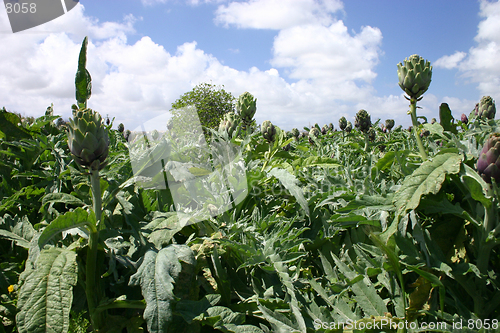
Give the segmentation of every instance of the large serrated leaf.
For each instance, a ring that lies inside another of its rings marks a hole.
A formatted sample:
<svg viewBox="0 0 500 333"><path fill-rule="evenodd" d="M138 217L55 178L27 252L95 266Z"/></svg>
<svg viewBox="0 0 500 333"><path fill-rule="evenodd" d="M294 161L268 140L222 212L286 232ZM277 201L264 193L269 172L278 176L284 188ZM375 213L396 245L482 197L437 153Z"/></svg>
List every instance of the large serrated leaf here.
<svg viewBox="0 0 500 333"><path fill-rule="evenodd" d="M76 253L65 249L57 248L50 248L41 252L36 262L35 267L27 276L20 290L17 306L18 310L16 317L16 324L20 333L43 333L47 332L62 333L68 332L69 326L69 318L73 297L73 287L77 281L77 272Z"/></svg>
<svg viewBox="0 0 500 333"><path fill-rule="evenodd" d="M78 208L73 211L66 212L64 215L60 215L49 224L43 231L38 240L38 244L41 249L51 238L57 234L66 230L83 226L88 226L91 228L95 228L95 218L94 214L90 214L85 210L81 208Z"/></svg>
<svg viewBox="0 0 500 333"><path fill-rule="evenodd" d="M303 191L298 185L298 180L294 175L283 169L277 168L273 168L268 174L277 178L288 191L292 194L303 209L305 210L307 215L309 216L309 208L306 200L304 196Z"/></svg>
<svg viewBox="0 0 500 333"><path fill-rule="evenodd" d="M181 261L194 266L196 262L194 254L190 248L184 245L172 244L158 252L150 250L145 254L143 262L136 273L130 277L129 285L140 285L142 292L147 304L144 313L144 319L146 320L149 332L154 333L159 333L168 332L169 323L172 319L172 303L175 299L174 290L174 284L182 269Z"/></svg>
<svg viewBox="0 0 500 333"><path fill-rule="evenodd" d="M410 175L406 177L399 191L395 194L395 198L394 202L400 215L404 215L409 210L415 209L419 206L421 197L427 194L437 194L441 188L447 174L456 174L460 171L460 167L462 163L462 155L451 153L441 155L437 155L431 160L426 161Z"/></svg>

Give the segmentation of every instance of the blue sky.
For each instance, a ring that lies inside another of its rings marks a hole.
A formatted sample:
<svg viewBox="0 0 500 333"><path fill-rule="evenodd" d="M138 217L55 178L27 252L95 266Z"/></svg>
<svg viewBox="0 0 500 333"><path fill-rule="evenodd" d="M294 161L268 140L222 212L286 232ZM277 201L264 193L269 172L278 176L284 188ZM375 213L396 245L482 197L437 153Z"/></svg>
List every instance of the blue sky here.
<svg viewBox="0 0 500 333"><path fill-rule="evenodd" d="M496 1L448 0L419 1L307 0L251 0L237 1L215 0L82 0L73 10L49 23L12 35L4 7L0 8L0 45L3 55L0 65L0 106L28 115L42 115L49 104L54 103L55 113L67 118L71 115L70 107L74 102L74 78L79 49L84 36L89 36L88 67L93 79L93 93L88 105L105 115L116 118L115 125L122 122L130 129L167 112L174 100L201 82L210 82L221 85L235 96L249 90L257 99L257 121L269 120L285 129L332 122L336 127L341 116L353 121L355 113L363 107L372 115L372 120L394 118L397 124L409 125L408 105L397 83L397 63L416 53L429 60L433 66L433 81L420 106L419 115L436 118L440 103L448 102L456 118L463 112L468 114L483 95L490 95L496 100L500 95L500 3Z"/></svg>

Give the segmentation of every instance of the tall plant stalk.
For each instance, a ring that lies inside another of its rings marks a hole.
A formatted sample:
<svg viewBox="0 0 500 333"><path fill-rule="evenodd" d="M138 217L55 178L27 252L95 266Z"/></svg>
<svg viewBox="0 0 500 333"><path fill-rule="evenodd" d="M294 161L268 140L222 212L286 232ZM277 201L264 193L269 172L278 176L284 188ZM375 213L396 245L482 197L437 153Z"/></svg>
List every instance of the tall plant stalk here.
<svg viewBox="0 0 500 333"><path fill-rule="evenodd" d="M413 129L413 133L417 142L418 147L422 160L425 161L429 158L426 152L420 137L418 133L418 123L416 113L416 107L417 99L411 97L410 102L410 113L412 121Z"/></svg>
<svg viewBox="0 0 500 333"><path fill-rule="evenodd" d="M90 174L92 196L93 198L93 209L95 216L96 226L90 231L87 251L86 274L86 293L90 317L94 329L98 329L102 327L105 319L105 311L96 312L95 310L99 303L102 297L102 287L100 281L100 275L97 266L98 247L99 237L99 230L103 227L101 226L102 210L102 204L100 182L99 170L92 170Z"/></svg>

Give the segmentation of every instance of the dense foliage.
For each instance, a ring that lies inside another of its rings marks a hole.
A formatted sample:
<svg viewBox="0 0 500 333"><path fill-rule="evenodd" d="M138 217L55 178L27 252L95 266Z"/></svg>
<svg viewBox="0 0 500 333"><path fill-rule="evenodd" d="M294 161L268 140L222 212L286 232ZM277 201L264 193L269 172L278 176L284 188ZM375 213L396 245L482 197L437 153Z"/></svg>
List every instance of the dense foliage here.
<svg viewBox="0 0 500 333"><path fill-rule="evenodd" d="M438 123L416 123L410 132L388 120L382 128L379 120L370 123L374 139L342 118L339 125L345 131L334 131L332 126L286 132L267 120L260 131L235 129L237 114L226 117L212 134L206 153L201 147L200 157L217 155L211 148L228 142L239 151L246 167L248 194L233 207L219 212L213 203L207 206L212 216L195 223L187 223L193 216L177 213L170 190L138 186L131 162L159 152L163 141L172 142L170 156L188 156L200 148L199 136L172 137L168 134L147 140L139 154L130 152L131 143L109 125L99 124L109 140L107 165L95 164L94 170L81 167L69 148L66 126L56 126L57 117L48 114L28 122L5 110L0 111L0 259L0 332L84 332L88 329L103 332L353 332L353 325L361 332L429 331L418 325L446 322L433 331L449 332L498 331L500 316L500 232L497 169L490 170L487 184L476 170L477 160L481 156L485 168L498 160L497 143L488 141L491 133L500 132L500 121L491 119L454 120L447 105L441 105ZM183 175L204 178L204 164L183 169ZM85 112L88 84L80 84L80 112ZM218 192L210 182L200 182L202 190L216 197ZM167 166L154 173L145 167L140 175L154 177L163 173ZM82 134L95 132L93 126L86 124Z"/></svg>
<svg viewBox="0 0 500 333"><path fill-rule="evenodd" d="M197 110L199 119L202 126L214 129L218 127L220 122L226 113L233 112L235 111L235 99L232 94L224 90L223 87L218 86L208 83L201 83L196 86L190 91L184 94L172 104L172 109L171 111L174 117L182 117L183 113L178 110L190 106L195 106Z"/></svg>

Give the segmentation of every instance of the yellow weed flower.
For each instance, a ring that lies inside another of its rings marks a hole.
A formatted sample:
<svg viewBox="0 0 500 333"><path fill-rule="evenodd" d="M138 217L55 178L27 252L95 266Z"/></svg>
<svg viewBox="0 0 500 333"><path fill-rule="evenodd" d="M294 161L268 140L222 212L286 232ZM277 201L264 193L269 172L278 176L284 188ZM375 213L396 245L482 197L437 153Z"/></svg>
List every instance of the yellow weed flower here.
<svg viewBox="0 0 500 333"><path fill-rule="evenodd" d="M12 285L11 284L8 288L9 293L12 293L14 290L14 286Z"/></svg>

